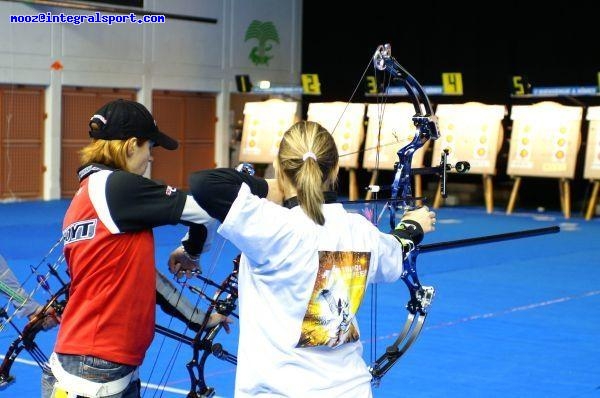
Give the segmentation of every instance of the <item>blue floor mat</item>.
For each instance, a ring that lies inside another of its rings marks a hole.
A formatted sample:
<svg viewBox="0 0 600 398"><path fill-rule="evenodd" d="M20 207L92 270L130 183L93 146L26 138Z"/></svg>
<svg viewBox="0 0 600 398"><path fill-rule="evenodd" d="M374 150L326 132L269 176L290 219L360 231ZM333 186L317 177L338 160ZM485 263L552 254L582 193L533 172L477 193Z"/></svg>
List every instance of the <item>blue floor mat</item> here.
<svg viewBox="0 0 600 398"><path fill-rule="evenodd" d="M378 397L600 397L600 232L600 218L585 221L580 218L565 219L558 213L486 213L482 208L438 208L438 229L426 237L424 244L559 225L561 233L420 254L418 266L421 283L436 287L436 294L422 334L414 345L386 375L373 394ZM0 203L0 251L20 280L28 279L31 265L46 268L44 257L60 235L62 219L68 201ZM367 294L359 315L366 362L381 354L396 338L406 317L407 290L402 282L377 285L377 324L371 327L371 289ZM190 348L157 334L141 369L141 379L150 385L143 396L181 397L187 394L189 379L185 365L191 358ZM41 371L24 352L11 370L16 379L0 396L39 397ZM206 365L207 381L220 397L232 397L236 367L211 356ZM168 226L155 229L157 265L165 271L168 253L177 245L185 230L182 226ZM237 253L231 245L224 244L215 279L225 277ZM46 353L51 353L56 334L54 330L38 334L37 342ZM217 340L231 352L236 353L237 330L234 325L231 335L220 334ZM4 353L17 333L7 326L0 334L0 352ZM208 272L213 254L209 253L203 260L203 269ZM158 311L159 324L169 324L170 318ZM175 330L184 331L183 325L174 319L171 324ZM166 384L168 391L155 390L151 385ZM48 297L41 291L35 294L39 302ZM29 280L27 288L31 289L33 281Z"/></svg>

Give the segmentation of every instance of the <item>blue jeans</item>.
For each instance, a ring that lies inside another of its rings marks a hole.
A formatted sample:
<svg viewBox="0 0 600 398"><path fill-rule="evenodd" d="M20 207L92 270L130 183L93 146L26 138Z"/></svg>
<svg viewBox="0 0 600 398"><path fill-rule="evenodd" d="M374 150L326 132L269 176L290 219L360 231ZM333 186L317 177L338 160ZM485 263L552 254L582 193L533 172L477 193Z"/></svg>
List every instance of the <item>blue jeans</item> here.
<svg viewBox="0 0 600 398"><path fill-rule="evenodd" d="M90 356L70 355L57 354L60 362L65 371L71 374L96 382L106 382L119 379L134 371L137 367L108 361L95 357ZM43 371L41 384L42 388L42 398L51 398L53 389L56 379L50 371ZM106 398L140 398L140 381L136 380L131 382L125 390L120 393L112 395Z"/></svg>

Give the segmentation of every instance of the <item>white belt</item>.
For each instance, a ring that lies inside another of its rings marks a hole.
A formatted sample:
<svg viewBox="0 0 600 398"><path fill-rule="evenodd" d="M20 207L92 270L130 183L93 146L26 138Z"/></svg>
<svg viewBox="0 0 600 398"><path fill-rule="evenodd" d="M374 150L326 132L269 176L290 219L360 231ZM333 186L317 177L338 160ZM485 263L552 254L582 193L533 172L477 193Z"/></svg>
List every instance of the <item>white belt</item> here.
<svg viewBox="0 0 600 398"><path fill-rule="evenodd" d="M49 358L49 364L53 374L57 380L56 387L60 388L68 392L69 397L79 395L91 398L96 398L110 396L124 391L131 382L138 379L138 368L122 378L116 380L103 383L96 382L85 379L69 373L63 368L54 351Z"/></svg>

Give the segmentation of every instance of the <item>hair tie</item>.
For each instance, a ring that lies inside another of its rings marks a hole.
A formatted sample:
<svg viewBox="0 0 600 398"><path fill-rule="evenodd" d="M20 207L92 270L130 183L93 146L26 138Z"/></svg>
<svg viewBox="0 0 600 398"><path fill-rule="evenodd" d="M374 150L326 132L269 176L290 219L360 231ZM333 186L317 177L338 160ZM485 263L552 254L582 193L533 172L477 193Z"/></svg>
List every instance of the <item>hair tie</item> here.
<svg viewBox="0 0 600 398"><path fill-rule="evenodd" d="M304 162L309 157L317 161L317 157L316 156L313 152L309 151L305 153L304 154L302 158Z"/></svg>

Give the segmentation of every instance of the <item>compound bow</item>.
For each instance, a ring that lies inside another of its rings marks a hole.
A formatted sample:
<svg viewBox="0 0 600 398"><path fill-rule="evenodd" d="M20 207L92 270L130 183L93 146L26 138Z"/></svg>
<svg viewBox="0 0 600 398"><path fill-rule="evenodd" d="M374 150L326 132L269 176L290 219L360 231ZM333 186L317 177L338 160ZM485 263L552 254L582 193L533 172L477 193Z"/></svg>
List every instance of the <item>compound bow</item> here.
<svg viewBox="0 0 600 398"><path fill-rule="evenodd" d="M411 178L417 170L412 170L412 159L415 152L421 148L427 141L439 139L440 135L437 119L430 102L424 90L415 78L402 67L391 55L391 47L388 43L378 47L373 57L374 67L381 71L387 71L392 77L392 81L400 82L405 88L414 106L415 114L412 118L416 131L413 140L397 152L398 160L394 166L394 178L391 188L391 196L386 204L389 214L390 227L394 229L396 225L397 214L399 210L404 211L414 208L415 203L412 193ZM418 248L408 253L403 272L401 278L409 289L410 298L406 307L409 312L403 328L394 343L387 347L386 352L374 361L370 368L373 379L372 384L378 385L382 377L407 350L414 342L422 330L427 314L427 310L433 299L435 290L432 286L425 286L420 283L417 273L416 264ZM440 166L427 169L419 169L420 174L438 174L442 176L442 193L445 197L446 191L447 153L443 152Z"/></svg>
<svg viewBox="0 0 600 398"><path fill-rule="evenodd" d="M446 197L446 188L447 172L453 169L460 174L469 170L470 166L468 162L457 162L454 166L447 162L448 151L442 151L440 166L411 169L413 154L428 141L438 139L440 135L437 119L430 102L422 86L392 57L390 44L385 44L378 47L373 57L375 69L389 72L393 81L400 82L405 88L414 106L415 114L412 119L416 129L415 135L412 141L397 152L398 160L394 166L394 180L390 188L392 197L386 203L390 218L390 226L392 230L396 225L398 211L405 211L414 208L416 198L412 197L411 177L417 174L437 174L441 180L440 188L442 197ZM439 243L415 247L408 255L401 278L409 289L410 297L406 307L408 314L404 327L395 341L387 347L385 353L375 360L370 369L373 385L378 386L383 376L411 346L422 331L435 290L432 286L423 286L419 280L416 267L416 261L419 253L477 244L488 243L558 232L560 227L550 227Z"/></svg>

